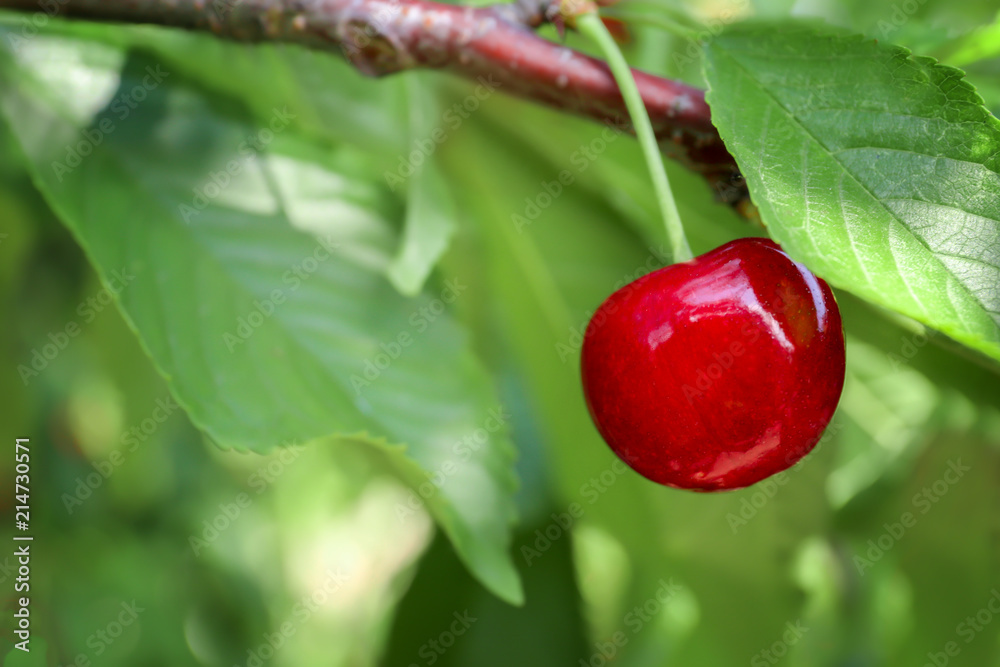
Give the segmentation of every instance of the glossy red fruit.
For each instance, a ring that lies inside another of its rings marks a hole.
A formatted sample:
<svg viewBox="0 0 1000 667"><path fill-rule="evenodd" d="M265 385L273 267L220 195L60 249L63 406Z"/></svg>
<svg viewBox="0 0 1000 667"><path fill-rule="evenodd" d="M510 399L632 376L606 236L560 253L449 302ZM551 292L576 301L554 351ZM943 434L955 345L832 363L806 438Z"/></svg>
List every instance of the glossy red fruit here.
<svg viewBox="0 0 1000 667"><path fill-rule="evenodd" d="M582 380L588 407L598 430L615 453L644 477L677 488L711 491L746 487L791 466L814 447L836 408L845 378L845 347L839 309L828 285L790 258L770 239L748 238L733 241L688 262L669 266L644 276L612 294L596 312L588 325L582 349Z"/></svg>

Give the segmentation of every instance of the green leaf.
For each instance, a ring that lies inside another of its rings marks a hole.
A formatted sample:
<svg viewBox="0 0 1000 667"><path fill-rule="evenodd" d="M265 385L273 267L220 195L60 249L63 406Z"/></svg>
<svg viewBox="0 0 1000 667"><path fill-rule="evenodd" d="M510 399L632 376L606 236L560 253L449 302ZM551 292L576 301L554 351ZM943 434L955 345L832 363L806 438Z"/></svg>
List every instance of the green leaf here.
<svg viewBox="0 0 1000 667"><path fill-rule="evenodd" d="M916 319L973 348L1000 360L1000 124L982 105L982 100L957 70L899 48L836 32L786 25L740 26L712 41L707 48L706 73L714 121L748 181L752 196L772 234L792 255L825 279L866 299Z"/></svg>
<svg viewBox="0 0 1000 667"><path fill-rule="evenodd" d="M402 242L387 270L388 278L402 294L411 295L419 293L438 260L446 250L450 239L456 228L456 209L448 183L437 164L430 162L418 173L411 177L407 193L406 212Z"/></svg>
<svg viewBox="0 0 1000 667"><path fill-rule="evenodd" d="M435 152L441 142L447 139L434 79L419 71L379 80L363 77L339 56L285 45L248 45L217 39L211 36L150 26L118 26L53 20L51 30L58 34L81 37L115 46L152 52L161 61L158 66L168 79L179 74L244 103L258 119L269 120L276 109L290 107L296 110L291 122L298 131L319 139L350 143L387 161L383 176L393 191L402 191L408 201L403 238L395 259L387 266L388 278L405 296L417 295L447 245L455 228L454 202L435 165Z"/></svg>
<svg viewBox="0 0 1000 667"><path fill-rule="evenodd" d="M15 54L0 50L0 111L14 131L30 163L36 185L78 239L148 353L195 424L223 446L267 452L285 441L331 438L363 443L384 454L425 501L465 562L483 583L507 601L520 602L520 584L507 552L513 513L512 447L504 432L506 420L489 378L444 304L466 296L460 275L410 300L400 295L383 277L396 241L389 218L398 213L368 158L354 149L315 148L297 137L285 118L295 110L281 111L264 127L247 123L242 110L174 79L150 86L146 75L156 63L98 44L37 36ZM115 101L142 88L147 94L124 119L115 115Z"/></svg>
<svg viewBox="0 0 1000 667"><path fill-rule="evenodd" d="M968 80L976 86L977 91L983 98L986 105L996 117L1000 112L1000 77L998 73L1000 69L1000 58L989 60L981 61L965 66Z"/></svg>
<svg viewBox="0 0 1000 667"><path fill-rule="evenodd" d="M407 207L402 244L388 269L388 277L401 293L411 295L418 293L440 257L445 251L456 226L456 207L447 182L437 164L439 144L447 140L448 135L440 124L442 115L436 96L426 88L430 83L423 77L418 78L412 72L408 81L411 150L400 156L394 172L386 172L384 177L394 191L401 181L407 181Z"/></svg>

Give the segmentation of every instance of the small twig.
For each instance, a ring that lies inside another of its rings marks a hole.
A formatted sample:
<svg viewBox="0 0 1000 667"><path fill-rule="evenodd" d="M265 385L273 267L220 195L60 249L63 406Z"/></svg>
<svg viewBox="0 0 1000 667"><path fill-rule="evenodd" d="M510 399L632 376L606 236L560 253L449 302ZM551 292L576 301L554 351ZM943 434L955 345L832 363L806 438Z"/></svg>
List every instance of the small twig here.
<svg viewBox="0 0 1000 667"><path fill-rule="evenodd" d="M472 80L491 76L507 92L559 109L603 122L626 123L629 118L621 95L607 64L540 37L530 30L548 21L552 0L518 0L514 3L480 8L464 7L417 0L50 0L46 7L58 5L61 16L103 21L150 24L211 32L223 38L246 42L282 42L344 55L361 73L375 77L413 68L438 68ZM633 69L637 86L650 117L655 135L665 153L706 176L722 200L737 205L747 196L736 166L712 124L702 90ZM42 11L38 0L0 0L0 8L34 12Z"/></svg>

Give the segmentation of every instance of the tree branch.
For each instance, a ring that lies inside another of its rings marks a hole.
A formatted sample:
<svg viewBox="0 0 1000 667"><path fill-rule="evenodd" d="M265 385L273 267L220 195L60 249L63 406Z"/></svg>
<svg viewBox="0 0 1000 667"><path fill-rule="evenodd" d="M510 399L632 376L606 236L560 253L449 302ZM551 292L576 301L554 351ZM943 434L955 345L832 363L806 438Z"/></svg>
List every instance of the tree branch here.
<svg viewBox="0 0 1000 667"><path fill-rule="evenodd" d="M603 122L623 122L629 116L607 64L540 37L530 29L545 23L554 0L527 0L481 8L464 7L419 0L49 0L62 16L92 20L151 24L212 32L220 37L245 42L284 42L312 49L342 53L362 74L379 76L413 68L438 68L472 80L491 76L507 92L559 109ZM745 205L746 190L736 166L712 124L702 90L633 69L657 137L665 152L706 177L722 201L736 205ZM40 11L39 0L0 0L0 9Z"/></svg>

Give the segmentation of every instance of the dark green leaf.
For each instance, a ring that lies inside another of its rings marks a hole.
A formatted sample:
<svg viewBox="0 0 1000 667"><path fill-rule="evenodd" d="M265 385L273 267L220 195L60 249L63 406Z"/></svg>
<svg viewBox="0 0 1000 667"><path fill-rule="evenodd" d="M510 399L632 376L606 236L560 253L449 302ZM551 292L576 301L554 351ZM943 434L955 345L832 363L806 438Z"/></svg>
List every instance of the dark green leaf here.
<svg viewBox="0 0 1000 667"><path fill-rule="evenodd" d="M1000 121L990 115L959 71L910 54L903 49L844 34L810 28L771 25L738 27L714 40L708 47L706 66L714 122L739 163L770 233L794 256L830 282L874 302L914 318L1000 360Z"/></svg>

